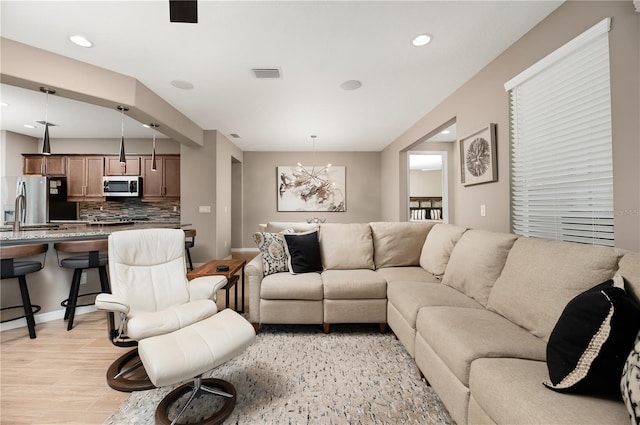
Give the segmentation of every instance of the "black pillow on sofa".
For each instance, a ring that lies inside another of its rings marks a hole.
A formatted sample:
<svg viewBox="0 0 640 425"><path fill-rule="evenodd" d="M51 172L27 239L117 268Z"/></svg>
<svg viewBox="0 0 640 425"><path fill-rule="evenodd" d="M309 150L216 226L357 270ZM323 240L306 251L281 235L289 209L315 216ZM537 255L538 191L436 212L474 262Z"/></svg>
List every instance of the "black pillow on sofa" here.
<svg viewBox="0 0 640 425"><path fill-rule="evenodd" d="M547 365L551 382L544 382L545 386L556 391L607 396L620 398L620 379L625 361L634 344L634 339L640 328L640 309L633 299L620 287L616 287L612 279L580 294L567 304L551 334L547 346Z"/></svg>
<svg viewBox="0 0 640 425"><path fill-rule="evenodd" d="M321 272L323 269L321 261L319 243L317 230L312 232L297 234L284 234L286 251L287 249L289 271L293 274L312 272Z"/></svg>

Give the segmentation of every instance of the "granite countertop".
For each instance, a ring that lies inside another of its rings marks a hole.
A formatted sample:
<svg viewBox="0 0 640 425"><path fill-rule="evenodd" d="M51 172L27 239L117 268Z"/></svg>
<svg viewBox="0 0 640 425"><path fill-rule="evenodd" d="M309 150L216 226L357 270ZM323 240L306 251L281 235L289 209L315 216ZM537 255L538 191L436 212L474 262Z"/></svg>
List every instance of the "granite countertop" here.
<svg viewBox="0 0 640 425"><path fill-rule="evenodd" d="M128 223L117 223L99 224L93 223L89 224L85 223L56 223L57 228L36 228L40 225L13 233L11 226L0 226L0 241L4 245L45 242L56 242L66 240L76 240L105 239L112 233L116 231L151 228L179 228L189 226L186 224L163 222L150 222Z"/></svg>

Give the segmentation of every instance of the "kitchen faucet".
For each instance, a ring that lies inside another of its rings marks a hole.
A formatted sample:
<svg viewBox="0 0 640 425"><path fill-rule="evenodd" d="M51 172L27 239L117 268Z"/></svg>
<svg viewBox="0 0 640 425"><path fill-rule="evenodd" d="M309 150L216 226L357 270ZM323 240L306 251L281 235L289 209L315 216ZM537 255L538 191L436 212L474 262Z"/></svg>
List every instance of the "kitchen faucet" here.
<svg viewBox="0 0 640 425"><path fill-rule="evenodd" d="M21 217L26 215L27 202L26 198L24 194L20 194L16 196L14 214L13 232L17 232L21 230L20 221Z"/></svg>

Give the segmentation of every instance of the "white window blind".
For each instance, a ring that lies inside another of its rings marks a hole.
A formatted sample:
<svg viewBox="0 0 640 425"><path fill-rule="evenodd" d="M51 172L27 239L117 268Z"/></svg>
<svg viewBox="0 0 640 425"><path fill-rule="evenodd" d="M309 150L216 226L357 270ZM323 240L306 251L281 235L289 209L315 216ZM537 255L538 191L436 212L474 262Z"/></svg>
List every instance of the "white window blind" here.
<svg viewBox="0 0 640 425"><path fill-rule="evenodd" d="M613 179L608 33L611 19L607 18L505 84L505 88L510 92L510 118L512 146L511 182L512 192L511 220L514 233L528 236L610 246L614 246Z"/></svg>

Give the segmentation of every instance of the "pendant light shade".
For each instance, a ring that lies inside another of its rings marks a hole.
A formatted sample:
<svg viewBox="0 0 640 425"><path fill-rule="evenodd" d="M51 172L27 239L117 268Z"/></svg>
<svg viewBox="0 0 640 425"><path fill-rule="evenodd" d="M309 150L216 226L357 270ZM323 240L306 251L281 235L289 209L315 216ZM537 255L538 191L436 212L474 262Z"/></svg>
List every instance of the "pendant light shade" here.
<svg viewBox="0 0 640 425"><path fill-rule="evenodd" d="M49 134L49 129L48 131L49 126L48 122L46 123L45 124L45 130L44 134L43 143L42 154L45 155L51 155L50 139Z"/></svg>
<svg viewBox="0 0 640 425"><path fill-rule="evenodd" d="M125 165L126 161L125 155L124 138L124 112L129 110L129 108L121 105L116 108L121 111L121 137L119 155L119 161L121 165Z"/></svg>
<svg viewBox="0 0 640 425"><path fill-rule="evenodd" d="M153 171L157 171L156 156L156 136L155 131L154 131L153 135L152 160L151 170ZM155 123L151 123L150 125L149 123L149 127L155 130L157 128L159 127L159 124Z"/></svg>
<svg viewBox="0 0 640 425"><path fill-rule="evenodd" d="M40 87L40 91L46 94L45 113L45 118L44 122L45 128L43 140L42 155L50 155L51 153L50 140L49 133L48 110L48 98L49 94L55 94L55 90L50 89L45 87Z"/></svg>

